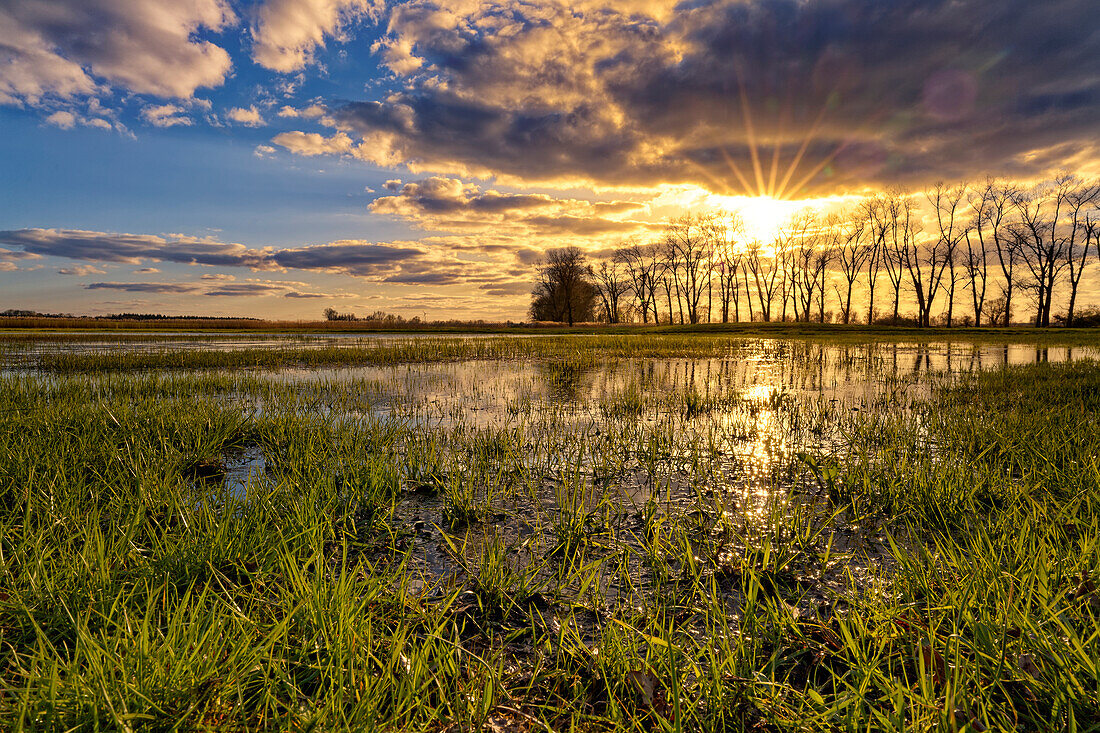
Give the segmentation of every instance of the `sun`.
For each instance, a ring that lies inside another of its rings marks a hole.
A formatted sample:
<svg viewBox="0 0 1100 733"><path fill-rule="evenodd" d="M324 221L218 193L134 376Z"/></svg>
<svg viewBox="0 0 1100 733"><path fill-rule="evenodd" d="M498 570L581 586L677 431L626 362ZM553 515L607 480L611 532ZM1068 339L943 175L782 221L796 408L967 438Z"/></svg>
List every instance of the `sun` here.
<svg viewBox="0 0 1100 733"><path fill-rule="evenodd" d="M808 207L809 203L805 201L782 200L764 196L753 197L745 196L730 196L712 195L715 207L738 215L741 220L745 239L750 242L755 241L766 244L774 241L782 229L801 211Z"/></svg>

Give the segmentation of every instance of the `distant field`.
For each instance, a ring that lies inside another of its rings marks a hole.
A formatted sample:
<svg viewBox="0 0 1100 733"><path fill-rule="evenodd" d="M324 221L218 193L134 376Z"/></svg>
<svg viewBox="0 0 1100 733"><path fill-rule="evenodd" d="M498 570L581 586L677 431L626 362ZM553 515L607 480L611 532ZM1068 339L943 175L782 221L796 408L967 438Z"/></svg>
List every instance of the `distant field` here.
<svg viewBox="0 0 1100 733"><path fill-rule="evenodd" d="M0 723L3 730L716 730L1091 730L1100 719L1100 333L1017 329L943 332L745 325L743 332L343 339L207 335L24 333L0 336Z"/></svg>

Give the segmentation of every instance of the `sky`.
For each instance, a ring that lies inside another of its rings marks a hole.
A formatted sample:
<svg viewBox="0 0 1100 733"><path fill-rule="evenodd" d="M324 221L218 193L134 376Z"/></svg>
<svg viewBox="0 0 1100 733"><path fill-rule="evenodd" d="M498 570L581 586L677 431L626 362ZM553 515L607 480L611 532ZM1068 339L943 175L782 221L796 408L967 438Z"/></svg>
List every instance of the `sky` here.
<svg viewBox="0 0 1100 733"><path fill-rule="evenodd" d="M378 0L0 0L0 307L89 314L128 312L316 319L325 307L366 314L380 309L408 317L523 320L536 264L548 249L575 244L598 256L623 243L659 237L664 221L685 211L739 210L765 231L776 215L810 202L825 211L882 188L999 177L1033 182L1066 170L1092 177L1100 173L1100 31L1095 0L1004 1L776 0L382 1Z"/></svg>

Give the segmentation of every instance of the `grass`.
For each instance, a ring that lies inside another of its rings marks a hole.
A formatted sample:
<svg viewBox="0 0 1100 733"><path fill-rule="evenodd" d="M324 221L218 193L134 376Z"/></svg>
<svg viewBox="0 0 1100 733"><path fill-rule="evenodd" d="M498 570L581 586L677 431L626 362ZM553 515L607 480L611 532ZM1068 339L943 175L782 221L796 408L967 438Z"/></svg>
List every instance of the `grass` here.
<svg viewBox="0 0 1100 733"><path fill-rule="evenodd" d="M659 333L549 335L500 338L439 337L435 338L397 337L384 339L348 340L337 343L321 340L310 343L272 341L272 347L203 348L205 337L188 338L189 348L160 348L146 336L133 339L112 335L113 350L42 348L57 338L46 334L0 341L0 364L58 373L95 373L106 371L191 370L219 370L249 368L371 367L453 361L539 360L547 366L547 378L568 388L579 372L618 358L727 358L764 352L785 351L797 362L821 356L817 353L822 343L841 347L850 363L877 357L880 351L906 343L916 349L935 349L946 341L960 347L995 343L1006 347L1033 342L1040 357L1049 347L1100 349L1100 331L1022 331L1018 329L975 329L929 330L828 327L791 324L742 324L747 328L725 331L717 327ZM123 348L131 340L134 348Z"/></svg>
<svg viewBox="0 0 1100 733"><path fill-rule="evenodd" d="M251 371L176 372L159 363L92 374L70 366L0 376L0 719L5 730L837 730L1100 730L1100 366L1091 361L898 378L876 347L824 349L717 338L600 336L578 344L555 338L378 347L387 359L534 359L529 384L486 384L484 367L442 389L451 401L395 379L290 382ZM688 381L684 367L767 348L776 365L801 363L772 390L756 390L753 372L719 372ZM196 466L222 466L243 450L263 453L266 465L241 494L199 475ZM818 392L836 375L851 372L873 389L830 400ZM646 365L669 359L664 378Z"/></svg>

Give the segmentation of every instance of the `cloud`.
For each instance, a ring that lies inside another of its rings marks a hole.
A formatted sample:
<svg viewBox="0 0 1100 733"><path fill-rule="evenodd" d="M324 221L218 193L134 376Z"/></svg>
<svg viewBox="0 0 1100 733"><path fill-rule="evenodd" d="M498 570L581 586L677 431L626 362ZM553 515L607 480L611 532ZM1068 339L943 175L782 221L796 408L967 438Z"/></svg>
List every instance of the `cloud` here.
<svg viewBox="0 0 1100 733"><path fill-rule="evenodd" d="M75 115L69 111L57 111L46 117L46 122L63 129L71 129L75 126L77 119Z"/></svg>
<svg viewBox="0 0 1100 733"><path fill-rule="evenodd" d="M165 293L198 294L210 297L239 297L243 298L268 296L281 294L289 298L335 298L354 297L346 294L333 294L302 292L298 289L308 284L292 281L276 281L254 280L246 282L232 282L236 279L230 275L215 277L203 275L198 282L154 282L98 282L85 285L86 290L112 290L135 293ZM83 271L68 273L58 270L64 274L87 274L93 272L101 273L103 271L93 267L80 266L71 269Z"/></svg>
<svg viewBox="0 0 1100 733"><path fill-rule="evenodd" d="M234 108L230 109L227 115L230 120L250 127L257 127L266 124L258 109L253 105L246 109L242 108Z"/></svg>
<svg viewBox="0 0 1100 733"><path fill-rule="evenodd" d="M133 283L111 282L97 282L88 284L83 287L88 290L112 290L135 293L191 293L200 289L196 286L183 283Z"/></svg>
<svg viewBox="0 0 1100 733"><path fill-rule="evenodd" d="M277 116L284 118L293 118L316 119L322 117L325 113L325 109L319 105L314 104L302 109L297 109L290 106L284 106L278 111Z"/></svg>
<svg viewBox="0 0 1100 733"><path fill-rule="evenodd" d="M105 119L94 117L85 117L67 109L56 111L47 116L44 121L47 123L66 130L71 129L77 125L109 130L113 127L111 122Z"/></svg>
<svg viewBox="0 0 1100 733"><path fill-rule="evenodd" d="M248 297L262 295L267 295L285 290L284 286L262 283L232 283L218 286L205 292L206 296L227 297Z"/></svg>
<svg viewBox="0 0 1100 733"><path fill-rule="evenodd" d="M421 181L401 185L400 181L386 181L385 188L396 191L397 195L376 199L371 206L371 211L409 217L421 214L441 214L462 211L474 211L492 213L522 210L550 206L554 202L549 196L542 194L506 194L491 190L483 192L475 185L465 184L458 179L443 177L430 177Z"/></svg>
<svg viewBox="0 0 1100 733"><path fill-rule="evenodd" d="M218 266L263 268L268 261L265 251L250 249L242 245L224 243L211 239L180 235L139 235L63 229L20 229L0 232L0 243L19 247L26 253L102 263L140 264L145 260Z"/></svg>
<svg viewBox="0 0 1100 733"><path fill-rule="evenodd" d="M255 62L269 69L284 73L298 70L313 62L315 48L324 45L326 39L344 40L343 30L359 19L376 16L383 2L373 0L267 0L260 8L251 30L253 44L252 55Z"/></svg>
<svg viewBox="0 0 1100 733"><path fill-rule="evenodd" d="M147 260L196 265L249 268L256 271L284 271L289 269L344 274L379 281L402 283L430 282L471 283L478 284L499 279L498 262L484 258L484 250L477 253L483 258L473 262L463 249L462 242L444 238L430 238L422 242L400 242L378 243L355 240L341 240L325 244L281 249L267 248L249 248L244 245L182 235L145 235L57 229L25 229L0 232L0 243L20 247L22 251L1 250L9 260L46 256L67 258L86 262L140 264ZM188 288L212 288L210 295L235 295L282 290L303 291L309 284L297 281L253 281L235 284L229 275L210 273ZM123 288L127 283L99 283L96 288ZM155 287L159 284L139 283L141 287Z"/></svg>
<svg viewBox="0 0 1100 733"><path fill-rule="evenodd" d="M439 231L491 232L540 237L564 235L585 236L644 233L648 222L617 218L646 208L645 203L626 201L593 202L581 199L557 198L545 194L511 193L487 189L454 178L435 176L416 182L387 181L385 187L395 195L377 198L370 206L371 212L395 216L411 221L421 228Z"/></svg>
<svg viewBox="0 0 1100 733"><path fill-rule="evenodd" d="M342 154L351 152L353 148L352 140L347 134L339 133L327 138L317 133L306 133L298 131L279 133L271 141L294 153L310 157L325 154Z"/></svg>
<svg viewBox="0 0 1100 733"><path fill-rule="evenodd" d="M153 274L160 273L160 269L153 267L144 267L146 268L141 268L134 271L135 274Z"/></svg>
<svg viewBox="0 0 1100 733"><path fill-rule="evenodd" d="M280 250L272 253L271 260L281 267L290 269L317 270L364 276L377 276L386 274L396 269L399 263L424 257L427 253L419 247L390 244L379 244L348 240L315 246Z"/></svg>
<svg viewBox="0 0 1100 733"><path fill-rule="evenodd" d="M34 253L25 251L14 251L3 248L0 248L0 262L11 262L28 259L37 259L41 256Z"/></svg>
<svg viewBox="0 0 1100 733"><path fill-rule="evenodd" d="M69 99L98 94L113 85L131 92L169 98L189 98L197 88L219 86L230 71L231 61L225 49L199 37L201 29L219 31L236 23L235 15L225 0L190 0L168 3L157 0L25 0L4 4L0 12L0 103L37 105L45 98Z"/></svg>
<svg viewBox="0 0 1100 733"><path fill-rule="evenodd" d="M411 171L554 185L643 186L692 183L727 195L774 190L797 196L845 191L871 184L905 182L918 186L935 179L997 174L1035 177L1083 153L1095 161L1100 151L1095 134L1100 102L1100 41L1091 0L1057 0L1052 4L1012 0L991 5L980 0L906 0L886 4L873 0L703 0L693 3L582 3L585 12L568 3L467 2L460 5L411 0L388 9L385 36L374 48L403 84L383 98L325 104L338 135L286 148L302 154L337 153L385 166L403 165Z"/></svg>
<svg viewBox="0 0 1100 733"><path fill-rule="evenodd" d="M199 280L210 281L236 281L236 276L224 273L208 273L201 276Z"/></svg>
<svg viewBox="0 0 1100 733"><path fill-rule="evenodd" d="M193 124L192 120L184 114L186 110L181 106L172 104L146 106L141 113L142 118L151 125L158 127L189 126Z"/></svg>
<svg viewBox="0 0 1100 733"><path fill-rule="evenodd" d="M58 269L56 273L63 275L69 275L81 277L93 274L106 274L106 271L92 265L78 265L71 267Z"/></svg>
<svg viewBox="0 0 1100 733"><path fill-rule="evenodd" d="M362 297L356 294L344 293L330 293L308 292L292 291L285 293L284 297L294 299L334 299L357 298Z"/></svg>

